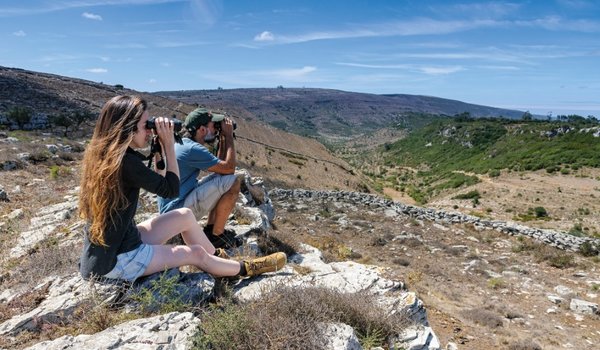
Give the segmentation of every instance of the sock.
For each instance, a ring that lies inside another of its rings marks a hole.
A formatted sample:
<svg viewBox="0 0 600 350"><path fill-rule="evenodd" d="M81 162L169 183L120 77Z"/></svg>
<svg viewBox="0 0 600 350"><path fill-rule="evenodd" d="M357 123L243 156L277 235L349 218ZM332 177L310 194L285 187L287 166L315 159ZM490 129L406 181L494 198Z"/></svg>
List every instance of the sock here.
<svg viewBox="0 0 600 350"><path fill-rule="evenodd" d="M206 235L211 234L213 233L213 229L214 225L212 224L208 224L204 227L204 231Z"/></svg>
<svg viewBox="0 0 600 350"><path fill-rule="evenodd" d="M245 276L247 275L247 271L245 265L245 261L240 261L240 268L239 275L241 276Z"/></svg>

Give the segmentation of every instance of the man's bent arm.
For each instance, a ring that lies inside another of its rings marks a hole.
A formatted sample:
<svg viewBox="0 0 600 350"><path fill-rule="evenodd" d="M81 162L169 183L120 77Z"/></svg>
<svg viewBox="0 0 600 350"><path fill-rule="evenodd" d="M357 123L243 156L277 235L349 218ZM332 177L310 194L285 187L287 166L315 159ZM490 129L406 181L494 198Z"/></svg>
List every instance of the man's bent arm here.
<svg viewBox="0 0 600 350"><path fill-rule="evenodd" d="M222 174L232 174L235 172L236 162L236 157L234 144L233 137L229 137L225 136L224 141L220 146L219 153L220 159L218 163L208 168L207 170L215 173Z"/></svg>

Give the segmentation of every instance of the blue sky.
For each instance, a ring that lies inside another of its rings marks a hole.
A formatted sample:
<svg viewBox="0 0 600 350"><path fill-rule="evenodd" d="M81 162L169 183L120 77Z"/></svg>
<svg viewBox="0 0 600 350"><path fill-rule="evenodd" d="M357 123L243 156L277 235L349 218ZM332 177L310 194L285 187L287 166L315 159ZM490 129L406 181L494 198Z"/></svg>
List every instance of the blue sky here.
<svg viewBox="0 0 600 350"><path fill-rule="evenodd" d="M561 0L496 2L474 1L379 1L197 0L2 0L0 4L0 65L56 74L112 84L120 84L141 91L260 87L318 87L370 93L402 93L434 96L493 106L526 110L539 114L575 114L600 116L600 2L593 0Z"/></svg>

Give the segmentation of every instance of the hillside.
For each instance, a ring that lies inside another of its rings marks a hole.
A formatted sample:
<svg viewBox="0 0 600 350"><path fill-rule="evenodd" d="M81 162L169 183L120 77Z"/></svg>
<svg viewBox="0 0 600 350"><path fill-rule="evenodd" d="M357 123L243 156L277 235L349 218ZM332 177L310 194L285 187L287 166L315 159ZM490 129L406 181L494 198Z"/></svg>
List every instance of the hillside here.
<svg viewBox="0 0 600 350"><path fill-rule="evenodd" d="M297 134L319 138L327 142L342 140L347 141L357 136L373 132L379 129L397 125L408 127L418 123L419 115L453 115L466 112L475 117L495 117L520 118L524 112L477 105L436 97L400 94L388 95L380 95L325 89L303 88L284 88L280 88L174 91L157 92L156 94L188 103L195 103L213 108L232 106L239 108L241 115L263 121L276 127Z"/></svg>
<svg viewBox="0 0 600 350"><path fill-rule="evenodd" d="M236 133L239 137L236 143L237 158L241 166L246 167L258 176L264 176L274 185L286 187L296 187L300 185L311 188L345 189L354 190L364 188L359 178L352 174L348 165L334 156L322 145L314 140L289 133L272 127L252 118L246 118L235 108L224 104L219 107L231 115L240 116L236 121L238 125ZM151 115L173 116L183 119L196 105L174 100L156 95L79 79L19 69L0 67L0 121L4 118L9 110L14 107L24 107L29 109L35 117L45 119L56 114L83 111L97 115L105 102L112 97L121 94L133 94L140 95L148 101ZM93 121L82 125L82 129L71 133L66 139L85 141L91 133ZM14 152L3 152L0 158L0 165L10 160L19 163ZM36 150L27 145L19 145L22 149Z"/></svg>
<svg viewBox="0 0 600 350"><path fill-rule="evenodd" d="M400 140L363 153L361 157L351 154L345 156L352 165L372 179L377 190L406 203L415 203L487 217L524 222L530 225L567 231L574 235L600 235L600 209L595 202L596 191L600 189L600 140L599 136L600 125L594 120L578 119L555 121L521 121L501 119L480 119L446 118L435 121L420 129L405 133L405 137Z"/></svg>

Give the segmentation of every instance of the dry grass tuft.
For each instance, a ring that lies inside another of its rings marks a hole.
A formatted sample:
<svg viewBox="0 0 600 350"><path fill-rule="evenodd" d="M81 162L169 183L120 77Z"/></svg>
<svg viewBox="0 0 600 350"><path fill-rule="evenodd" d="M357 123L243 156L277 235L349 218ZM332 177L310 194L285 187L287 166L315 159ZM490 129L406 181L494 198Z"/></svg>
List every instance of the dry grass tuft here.
<svg viewBox="0 0 600 350"><path fill-rule="evenodd" d="M374 297L363 293L345 294L322 288L292 288L280 286L263 298L249 303L236 305L229 300L212 307L202 315L202 322L198 333L195 338L195 348L230 349L256 349L260 348L277 349L323 349L323 330L321 324L326 323L341 322L353 327L364 345L381 346L388 337L396 335L410 324L408 317L399 314L389 315L376 302Z"/></svg>
<svg viewBox="0 0 600 350"><path fill-rule="evenodd" d="M54 239L50 237L38 245L38 249L33 250L31 255L7 263L13 265L10 275L0 283L0 287L5 288L17 285L22 287L29 288L34 286L47 277L53 275L60 276L75 272L79 258L80 249L73 246L59 246Z"/></svg>
<svg viewBox="0 0 600 350"><path fill-rule="evenodd" d="M473 308L475 309L466 310L462 312L463 316L472 321L480 325L490 328L497 328L503 326L503 321L502 317L491 311L487 310L483 308Z"/></svg>
<svg viewBox="0 0 600 350"><path fill-rule="evenodd" d="M301 250L300 242L295 234L287 231L277 230L272 230L267 234L258 236L258 243L260 250L266 255L278 252L284 252L288 257L295 254Z"/></svg>
<svg viewBox="0 0 600 350"><path fill-rule="evenodd" d="M519 341L512 343L508 346L508 350L542 350L542 347L536 343L531 340L519 340Z"/></svg>

